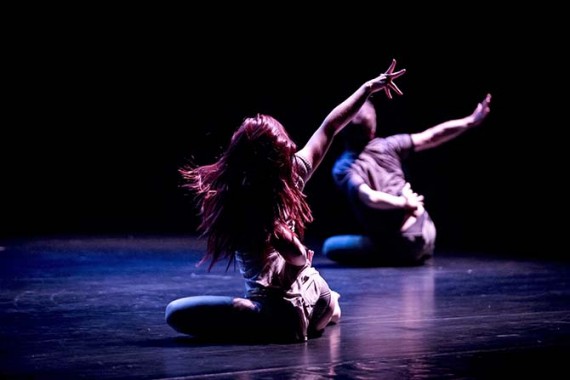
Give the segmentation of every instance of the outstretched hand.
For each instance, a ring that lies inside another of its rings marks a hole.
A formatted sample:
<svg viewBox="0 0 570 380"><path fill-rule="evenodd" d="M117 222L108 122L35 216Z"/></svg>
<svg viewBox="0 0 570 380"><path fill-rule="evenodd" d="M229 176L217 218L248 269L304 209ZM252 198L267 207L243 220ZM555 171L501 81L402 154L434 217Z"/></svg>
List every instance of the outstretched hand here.
<svg viewBox="0 0 570 380"><path fill-rule="evenodd" d="M383 89L386 95L390 99L392 99L392 95L391 90L392 90L399 95L403 95L403 93L393 81L395 79L399 77L407 71L404 69L394 72L397 60L393 59L391 64L385 73L380 74L378 77L370 81L369 84L371 87L373 93Z"/></svg>
<svg viewBox="0 0 570 380"><path fill-rule="evenodd" d="M487 94L484 100L478 104L475 110L471 115L472 119L472 125L475 126L481 124L485 118L486 118L490 111L491 94Z"/></svg>

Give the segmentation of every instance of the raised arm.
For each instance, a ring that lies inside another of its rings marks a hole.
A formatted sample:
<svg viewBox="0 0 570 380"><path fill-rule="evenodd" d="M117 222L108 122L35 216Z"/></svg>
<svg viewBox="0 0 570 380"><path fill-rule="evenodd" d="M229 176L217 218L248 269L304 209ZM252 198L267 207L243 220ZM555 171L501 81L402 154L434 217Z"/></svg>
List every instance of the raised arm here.
<svg viewBox="0 0 570 380"><path fill-rule="evenodd" d="M491 95L488 93L484 100L478 104L476 108L472 114L466 117L460 119L450 120L430 128L422 132L413 134L411 136L414 146L414 151L419 151L437 147L443 143L455 138L470 128L481 124L490 112Z"/></svg>
<svg viewBox="0 0 570 380"><path fill-rule="evenodd" d="M344 101L333 109L324 120L320 126L311 137L306 144L299 152L311 165L314 171L321 162L332 142L335 135L350 122L369 96L376 92L383 90L388 98L392 99L392 91L402 96L402 92L393 81L405 73L405 69L394 72L396 64L396 60L392 60L392 63L385 73L380 74L379 76L362 84L357 90Z"/></svg>

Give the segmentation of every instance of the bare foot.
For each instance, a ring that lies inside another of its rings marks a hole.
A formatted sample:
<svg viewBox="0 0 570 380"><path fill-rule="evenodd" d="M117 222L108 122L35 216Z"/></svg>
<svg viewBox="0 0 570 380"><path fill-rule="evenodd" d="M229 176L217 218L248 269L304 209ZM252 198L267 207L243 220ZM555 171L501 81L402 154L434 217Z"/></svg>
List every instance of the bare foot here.
<svg viewBox="0 0 570 380"><path fill-rule="evenodd" d="M234 309L239 310L255 310L256 308L255 304L250 300L249 299L239 298L234 298L233 302L232 303Z"/></svg>

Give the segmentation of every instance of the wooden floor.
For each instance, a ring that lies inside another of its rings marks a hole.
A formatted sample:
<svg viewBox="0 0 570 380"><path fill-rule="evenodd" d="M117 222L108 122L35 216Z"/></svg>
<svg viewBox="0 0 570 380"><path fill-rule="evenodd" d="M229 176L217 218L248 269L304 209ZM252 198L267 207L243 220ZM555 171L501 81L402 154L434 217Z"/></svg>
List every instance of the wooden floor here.
<svg viewBox="0 0 570 380"><path fill-rule="evenodd" d="M431 265L412 268L342 268L316 253L315 265L333 288L341 293L342 320L339 325L329 327L322 337L299 344L266 344L199 341L177 333L164 323L164 309L167 303L178 297L203 294L241 295L243 287L239 274L220 265L210 273L195 267L203 245L194 239L179 237L122 237L116 238L84 238L34 239L2 242L0 250L0 378L5 379L276 379L352 379L471 379L504 378L534 374L541 378L560 378L567 370L570 351L570 261L545 260L470 253L438 253Z"/></svg>

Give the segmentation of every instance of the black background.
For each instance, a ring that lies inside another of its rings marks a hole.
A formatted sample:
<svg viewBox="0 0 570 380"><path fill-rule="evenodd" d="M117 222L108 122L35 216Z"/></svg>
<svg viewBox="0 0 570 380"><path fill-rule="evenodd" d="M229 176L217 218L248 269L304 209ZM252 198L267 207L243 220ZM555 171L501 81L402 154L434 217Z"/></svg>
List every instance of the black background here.
<svg viewBox="0 0 570 380"><path fill-rule="evenodd" d="M214 161L244 117L260 112L272 114L283 123L299 146L304 143L330 110L365 81L386 70L393 57L408 72L396 82L405 94L388 101L381 93L374 96L379 116L378 135L419 131L446 120L468 115L488 91L493 96L491 115L482 126L435 150L421 152L407 162L413 189L426 196L426 205L437 225L440 249L481 250L564 257L558 244L563 233L560 222L563 192L558 184L564 177L555 143L560 141L561 121L554 116L561 97L548 88L559 74L560 36L553 22L539 29L530 19L531 9L501 14L492 9L448 10L449 15L415 20L402 9L378 11L339 8L308 12L302 9L252 10L223 8L219 11L131 9L53 11L19 12L11 30L5 58L8 85L1 154L2 171L0 237L82 234L164 234L194 233L197 221L191 198L181 191L177 169L190 160L201 165ZM337 140L306 189L316 219L306 234L316 238L356 230L355 223L333 185L329 172L340 147Z"/></svg>

